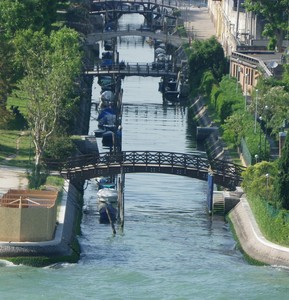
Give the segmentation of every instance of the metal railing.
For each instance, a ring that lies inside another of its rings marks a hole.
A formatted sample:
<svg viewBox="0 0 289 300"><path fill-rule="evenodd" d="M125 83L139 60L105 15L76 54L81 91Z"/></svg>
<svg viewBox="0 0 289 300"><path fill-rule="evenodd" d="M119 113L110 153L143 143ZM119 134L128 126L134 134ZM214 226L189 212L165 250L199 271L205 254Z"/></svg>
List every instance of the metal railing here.
<svg viewBox="0 0 289 300"><path fill-rule="evenodd" d="M158 77L166 75L171 76L177 76L177 71L175 71L175 67L169 62L165 62L163 63L142 63L144 64L139 63L113 64L109 65L97 64L92 67L86 67L85 74L95 76L107 74L117 74L125 76L153 76Z"/></svg>
<svg viewBox="0 0 289 300"><path fill-rule="evenodd" d="M69 160L65 163L61 172L62 176L68 178L76 178L79 176L84 178L93 177L96 173L91 171L108 169L112 172L119 172L120 168L126 168L128 172L154 172L167 173L186 176L193 177L205 180L208 173L213 174L216 178L218 183L222 184L225 186L235 186L241 183L242 179L242 173L245 169L245 167L229 162L218 160L209 161L208 159L198 155L169 152L149 151L122 151L124 152L112 153L100 153L99 156L92 155L80 156ZM127 168L132 168L131 171Z"/></svg>
<svg viewBox="0 0 289 300"><path fill-rule="evenodd" d="M126 0L122 1L120 0L117 2L121 3L134 4L140 4L144 5L149 4L157 5L167 7L173 8L177 8L181 6L181 2L178 0ZM115 0L94 0L91 2L95 4L100 3L98 4L104 3L115 2Z"/></svg>

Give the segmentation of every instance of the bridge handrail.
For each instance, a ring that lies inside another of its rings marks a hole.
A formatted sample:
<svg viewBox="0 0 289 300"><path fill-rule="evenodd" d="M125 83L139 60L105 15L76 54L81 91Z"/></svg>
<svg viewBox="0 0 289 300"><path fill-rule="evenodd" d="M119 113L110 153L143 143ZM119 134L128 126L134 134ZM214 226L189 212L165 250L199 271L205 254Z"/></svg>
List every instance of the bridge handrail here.
<svg viewBox="0 0 289 300"><path fill-rule="evenodd" d="M149 164L177 166L196 166L196 160L198 166L207 169L209 165L208 160L197 155L178 153L171 152L153 151L121 151L123 152L111 153L107 152L101 153L97 156L93 155L84 155L69 159L64 165L67 170L75 168L86 168L89 166L97 166L104 165L108 166L114 164L123 164L121 165L130 164Z"/></svg>
<svg viewBox="0 0 289 300"><path fill-rule="evenodd" d="M100 62L92 66L93 65L87 65L86 68L87 71L104 71L108 69L111 71L121 71L125 70L129 72L130 71L148 71L146 72L155 71L159 69L155 63L114 63L110 65L104 65ZM160 65L162 64L163 65L165 69L172 71L174 70L173 62L169 61L167 62L160 63Z"/></svg>
<svg viewBox="0 0 289 300"><path fill-rule="evenodd" d="M195 169L200 171L211 172L214 174L240 179L242 178L242 172L247 168L233 163L220 160L214 160L210 161L206 158L197 155L180 153L156 151L122 151L124 152L111 153L107 152L98 154L98 156L94 155L88 155L72 158L65 163L62 173L68 173L71 171L78 171L99 167L105 167L133 165L140 165L151 166L153 165L159 167L163 166L180 167L188 169Z"/></svg>
<svg viewBox="0 0 289 300"><path fill-rule="evenodd" d="M152 4L171 7L173 8L174 7L176 8L180 6L180 1L178 0L126 0L124 1L120 1L118 2L126 3L130 3L132 4L137 3L148 4ZM91 2L96 3L102 3L114 1L115 0L94 0Z"/></svg>

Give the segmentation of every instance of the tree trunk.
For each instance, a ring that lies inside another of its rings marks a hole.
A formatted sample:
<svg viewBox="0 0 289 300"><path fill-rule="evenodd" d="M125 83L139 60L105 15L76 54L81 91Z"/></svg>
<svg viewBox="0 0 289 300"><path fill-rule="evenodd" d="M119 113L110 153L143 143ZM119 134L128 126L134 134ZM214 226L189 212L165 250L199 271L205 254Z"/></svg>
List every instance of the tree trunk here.
<svg viewBox="0 0 289 300"><path fill-rule="evenodd" d="M276 47L278 52L282 52L283 39L284 35L284 31L280 29L277 29L276 32L276 40L277 38Z"/></svg>

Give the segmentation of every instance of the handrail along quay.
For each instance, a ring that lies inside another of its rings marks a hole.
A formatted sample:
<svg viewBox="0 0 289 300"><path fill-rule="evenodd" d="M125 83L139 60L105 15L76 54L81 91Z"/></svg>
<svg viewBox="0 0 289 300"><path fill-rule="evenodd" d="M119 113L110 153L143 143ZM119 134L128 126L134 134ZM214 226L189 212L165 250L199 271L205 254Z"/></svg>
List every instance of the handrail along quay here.
<svg viewBox="0 0 289 300"><path fill-rule="evenodd" d="M61 173L63 177L72 181L80 179L85 180L97 177L123 173L161 173L185 176L202 180L207 182L208 173L213 174L215 183L233 190L242 183L242 173L245 169L245 167L233 163L215 159L210 161L206 158L196 155L170 152L152 151L123 151L115 153L100 153L99 156L91 155L80 156L70 159L65 163Z"/></svg>

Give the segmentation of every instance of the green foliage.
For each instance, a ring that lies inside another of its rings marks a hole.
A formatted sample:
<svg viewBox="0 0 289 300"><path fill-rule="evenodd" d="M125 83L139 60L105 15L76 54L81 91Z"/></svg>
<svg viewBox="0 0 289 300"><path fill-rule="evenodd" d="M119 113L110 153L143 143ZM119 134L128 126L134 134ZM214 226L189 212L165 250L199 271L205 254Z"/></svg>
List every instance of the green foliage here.
<svg viewBox="0 0 289 300"><path fill-rule="evenodd" d="M29 0L21 1L1 0L0 3L0 27L5 33L8 37L13 37L17 31L25 29L30 29L34 31L43 30L47 33L51 30L53 23L55 23L57 19L57 11L61 4L67 1L51 0Z"/></svg>
<svg viewBox="0 0 289 300"><path fill-rule="evenodd" d="M58 188L62 188L64 184L64 180L63 177L55 176L48 176L46 179L45 186L54 186Z"/></svg>
<svg viewBox="0 0 289 300"><path fill-rule="evenodd" d="M27 95L27 119L30 130L31 129L36 156L35 164L38 165L45 151L48 139L59 126L65 127L65 119L70 115L76 100L69 97L72 93L75 80L80 73L82 54L80 50L79 37L75 31L64 27L60 30L56 32L52 31L50 36L45 35L43 31L35 32L28 30L19 32L15 39L17 62L22 65L27 74L23 79L19 85L22 95Z"/></svg>
<svg viewBox="0 0 289 300"><path fill-rule="evenodd" d="M7 165L27 168L30 167L30 158L32 158L34 154L31 148L31 140L29 134L29 132L25 132L13 130L0 130L0 157L1 163Z"/></svg>
<svg viewBox="0 0 289 300"><path fill-rule="evenodd" d="M215 95L217 94L218 95L216 101L216 109L222 124L223 124L228 117L234 112L237 112L244 109L244 98L241 92L237 91L236 88L236 80L226 75L225 77L224 75L219 85L219 89L218 94L216 90L215 91Z"/></svg>
<svg viewBox="0 0 289 300"><path fill-rule="evenodd" d="M28 183L28 188L31 189L39 189L40 187L41 186L45 184L48 174L45 170L43 171L41 170L41 166L38 165L33 168L32 167L32 171L27 173Z"/></svg>
<svg viewBox="0 0 289 300"><path fill-rule="evenodd" d="M289 192L288 194L289 187L289 135L287 134L284 146L283 145L281 157L279 160L279 170L278 179L275 186L275 190L276 198L281 204L282 208L289 210Z"/></svg>
<svg viewBox="0 0 289 300"><path fill-rule="evenodd" d="M288 211L282 210L277 209L276 206L263 200L259 197L254 194L250 194L248 198L249 203L257 222L260 229L264 236L269 240L274 243L288 247L289 245L289 218Z"/></svg>
<svg viewBox="0 0 289 300"><path fill-rule="evenodd" d="M289 94L284 86L273 84L275 85L269 85L265 88L259 90L258 95L258 99L256 99L256 92L252 100L251 104L249 107L249 111L254 115L257 107L257 117L261 116L264 124L264 129L270 130L271 134L274 135L276 140L278 139L279 133L284 120L289 120L289 113L288 109L289 103Z"/></svg>
<svg viewBox="0 0 289 300"><path fill-rule="evenodd" d="M249 166L243 173L243 179L242 186L247 194L253 195L267 201L268 202L275 203L275 199L273 191L273 187L277 178L278 170L276 163L272 162L263 161L252 166Z"/></svg>
<svg viewBox="0 0 289 300"><path fill-rule="evenodd" d="M247 135L248 131L248 130L252 124L251 118L245 113L235 112L226 118L222 127L224 133L223 134L224 139L226 143L233 144L235 148L239 146L241 142L241 138L243 138Z"/></svg>
<svg viewBox="0 0 289 300"><path fill-rule="evenodd" d="M183 27L185 26L178 26L176 29L178 33L179 36L183 37L187 37L187 33L185 28Z"/></svg>
<svg viewBox="0 0 289 300"><path fill-rule="evenodd" d="M12 88L13 84L15 81L15 77L13 67L13 47L10 41L3 35L2 35L0 31L0 101L1 117L5 110L8 94L11 93Z"/></svg>
<svg viewBox="0 0 289 300"><path fill-rule="evenodd" d="M69 136L62 134L62 135L58 133L57 135L54 135L50 137L49 142L47 145L44 156L44 160L48 168L52 168L55 169L55 168L59 163L59 168L61 168L61 166L62 162L66 161L68 157L72 156L76 149L75 144L74 144Z"/></svg>
<svg viewBox="0 0 289 300"><path fill-rule="evenodd" d="M181 17L181 10L175 9L173 11L173 16L177 17Z"/></svg>
<svg viewBox="0 0 289 300"><path fill-rule="evenodd" d="M218 85L217 84L213 84L212 87L210 95L210 104L215 110L217 105L217 100L221 92L221 90L220 90Z"/></svg>
<svg viewBox="0 0 289 300"><path fill-rule="evenodd" d="M288 14L289 0L275 1L274 0L274 4L272 2L271 0L245 0L245 6L248 11L252 11L261 16L261 18L265 20L265 24L263 34L266 37L270 37L271 42L270 47L276 45L279 51L283 50L282 49L282 45L284 34L288 29ZM272 4L274 6L274 10L273 8Z"/></svg>
<svg viewBox="0 0 289 300"><path fill-rule="evenodd" d="M209 96L213 87L213 86L216 82L216 81L211 71L209 70L207 71L205 71L202 77L200 88L200 92L204 95Z"/></svg>
<svg viewBox="0 0 289 300"><path fill-rule="evenodd" d="M26 130L27 128L27 122L25 118L21 113L18 108L18 107L11 106L10 108L11 112L10 114L11 118L10 119L6 121L6 129L11 130Z"/></svg>
<svg viewBox="0 0 289 300"><path fill-rule="evenodd" d="M2 107L0 107L0 113L1 117L0 122L0 129L2 129L7 130L11 128L10 123L11 122L13 122L13 118L12 113L8 111Z"/></svg>
<svg viewBox="0 0 289 300"><path fill-rule="evenodd" d="M195 40L192 44L191 50L189 54L189 78L192 90L197 92L200 86L203 75L206 71L210 70L213 75L214 79L219 82L224 74L228 72L228 63L224 55L223 49L220 43L216 40L215 36L209 39L204 41Z"/></svg>

